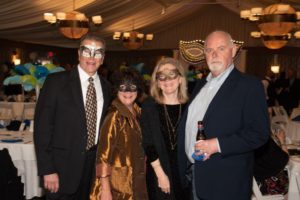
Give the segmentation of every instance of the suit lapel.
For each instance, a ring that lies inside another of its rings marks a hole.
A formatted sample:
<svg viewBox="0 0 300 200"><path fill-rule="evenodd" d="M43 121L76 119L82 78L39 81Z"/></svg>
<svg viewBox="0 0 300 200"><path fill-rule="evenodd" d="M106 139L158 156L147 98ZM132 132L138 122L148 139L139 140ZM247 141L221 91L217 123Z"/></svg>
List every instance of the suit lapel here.
<svg viewBox="0 0 300 200"><path fill-rule="evenodd" d="M209 105L207 110L204 116L204 121L208 121L206 120L208 119L210 114L214 112L217 108L228 96L232 90L237 81L240 74L240 72L236 69L234 68L232 71L221 86Z"/></svg>
<svg viewBox="0 0 300 200"><path fill-rule="evenodd" d="M80 81L79 74L77 67L71 71L71 79L70 83L73 97L75 101L78 108L80 118L85 122L86 120L85 112L82 93L81 85ZM86 125L86 123L82 123L84 124L85 127Z"/></svg>

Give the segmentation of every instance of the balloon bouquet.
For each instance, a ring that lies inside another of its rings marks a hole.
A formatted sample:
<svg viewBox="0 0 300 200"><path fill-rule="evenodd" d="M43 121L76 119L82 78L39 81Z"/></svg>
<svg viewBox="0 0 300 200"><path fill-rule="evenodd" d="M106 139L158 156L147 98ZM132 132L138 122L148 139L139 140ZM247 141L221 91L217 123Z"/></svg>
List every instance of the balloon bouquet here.
<svg viewBox="0 0 300 200"><path fill-rule="evenodd" d="M16 65L11 71L11 76L7 77L4 81L3 83L5 86L13 84L21 84L24 90L24 91L28 92L34 90L35 88L36 92L36 97L38 97L39 89L42 87L47 75L53 73L62 71L66 70L62 67L60 67L53 64L38 65L34 65L30 63L26 63L28 64L20 65Z"/></svg>

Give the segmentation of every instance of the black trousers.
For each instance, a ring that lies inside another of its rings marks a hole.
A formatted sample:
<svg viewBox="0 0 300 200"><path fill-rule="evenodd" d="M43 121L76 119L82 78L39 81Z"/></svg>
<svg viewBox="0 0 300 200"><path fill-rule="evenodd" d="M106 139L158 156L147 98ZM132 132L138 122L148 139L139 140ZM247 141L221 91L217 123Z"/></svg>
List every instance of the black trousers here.
<svg viewBox="0 0 300 200"><path fill-rule="evenodd" d="M64 194L59 192L55 193L51 193L48 191L46 191L46 199L49 200L89 200L89 195L94 175L95 175L95 167L96 149L96 145L86 152L85 159L84 167L81 180L78 188L74 194Z"/></svg>

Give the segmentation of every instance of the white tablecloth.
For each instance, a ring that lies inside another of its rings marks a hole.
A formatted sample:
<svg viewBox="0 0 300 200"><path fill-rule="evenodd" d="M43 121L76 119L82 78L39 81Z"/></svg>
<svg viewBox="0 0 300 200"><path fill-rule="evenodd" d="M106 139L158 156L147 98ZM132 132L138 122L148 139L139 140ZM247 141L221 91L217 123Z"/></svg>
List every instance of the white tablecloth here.
<svg viewBox="0 0 300 200"><path fill-rule="evenodd" d="M291 156L290 158L289 165L289 169L290 175L289 180L288 200L300 200L300 159L299 155L298 157Z"/></svg>
<svg viewBox="0 0 300 200"><path fill-rule="evenodd" d="M26 131L22 132L16 131L8 131L0 130L0 140L7 139L19 139L19 138L23 139L23 142L14 143L10 143L0 142L0 149L7 148L15 166L18 170L18 175L21 176L21 179L24 184L24 194L26 197L26 199L30 199L36 196L40 197L43 193L42 194L42 189L39 185L39 178L37 174L37 168L35 151L33 141L33 133Z"/></svg>

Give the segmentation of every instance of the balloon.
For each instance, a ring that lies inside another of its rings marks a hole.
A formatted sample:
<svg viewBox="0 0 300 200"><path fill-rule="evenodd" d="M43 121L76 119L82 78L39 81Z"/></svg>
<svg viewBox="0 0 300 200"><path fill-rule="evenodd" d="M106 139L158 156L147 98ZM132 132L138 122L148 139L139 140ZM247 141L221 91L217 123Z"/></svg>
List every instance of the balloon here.
<svg viewBox="0 0 300 200"><path fill-rule="evenodd" d="M66 70L62 67L56 67L50 70L50 74L53 73L64 71Z"/></svg>
<svg viewBox="0 0 300 200"><path fill-rule="evenodd" d="M35 74L34 74L37 79L41 78L42 77L47 76L49 73L49 71L46 67L42 66L36 66L36 69Z"/></svg>
<svg viewBox="0 0 300 200"><path fill-rule="evenodd" d="M61 67L57 67L53 64L46 64L45 66L39 65L34 65L30 63L27 63L23 65L18 65L14 68L11 71L12 76L9 77L5 79L3 84L5 85L14 84L22 84L24 88L25 91L29 91L35 88L36 86L37 85L42 86L48 74L53 73L64 71L65 71L65 69Z"/></svg>
<svg viewBox="0 0 300 200"><path fill-rule="evenodd" d="M25 91L30 91L35 88L30 84L25 84L27 83L23 84L23 87Z"/></svg>
<svg viewBox="0 0 300 200"><path fill-rule="evenodd" d="M53 65L55 64L49 63L44 65L49 71L55 68L57 66Z"/></svg>
<svg viewBox="0 0 300 200"><path fill-rule="evenodd" d="M45 81L46 77L41 77L41 78L36 81L38 81L38 85L43 86L43 85Z"/></svg>
<svg viewBox="0 0 300 200"><path fill-rule="evenodd" d="M33 65L29 67L29 70L30 74L34 76L34 75L36 71L36 66Z"/></svg>
<svg viewBox="0 0 300 200"><path fill-rule="evenodd" d="M28 85L33 85L31 86L35 87L37 83L37 80L34 76L30 75L23 75L21 78L22 83Z"/></svg>
<svg viewBox="0 0 300 200"><path fill-rule="evenodd" d="M35 66L31 63L27 63L23 65L25 66L24 67L29 70L32 66Z"/></svg>
<svg viewBox="0 0 300 200"><path fill-rule="evenodd" d="M23 75L30 74L29 70L26 68L24 67L26 66L21 65L17 65L14 69L19 75Z"/></svg>
<svg viewBox="0 0 300 200"><path fill-rule="evenodd" d="M22 82L20 78L22 77L19 75L15 75L13 76L8 77L4 80L3 84L5 85L14 84L22 84Z"/></svg>

